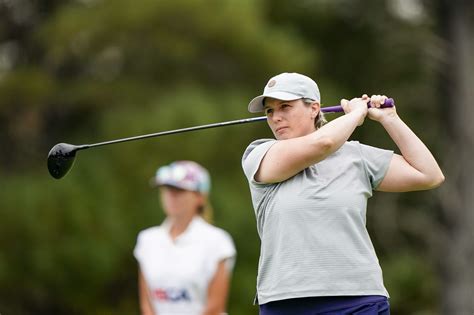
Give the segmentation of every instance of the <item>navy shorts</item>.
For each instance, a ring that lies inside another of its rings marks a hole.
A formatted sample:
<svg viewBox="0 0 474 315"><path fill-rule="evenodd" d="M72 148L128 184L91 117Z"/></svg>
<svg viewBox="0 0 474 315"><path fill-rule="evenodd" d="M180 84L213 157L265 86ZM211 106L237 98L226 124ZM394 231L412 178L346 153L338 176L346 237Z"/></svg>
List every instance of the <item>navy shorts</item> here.
<svg viewBox="0 0 474 315"><path fill-rule="evenodd" d="M265 304L259 305L260 311L260 315L390 315L390 308L388 300L385 296L338 296L334 297L313 297L289 299L271 302Z"/></svg>

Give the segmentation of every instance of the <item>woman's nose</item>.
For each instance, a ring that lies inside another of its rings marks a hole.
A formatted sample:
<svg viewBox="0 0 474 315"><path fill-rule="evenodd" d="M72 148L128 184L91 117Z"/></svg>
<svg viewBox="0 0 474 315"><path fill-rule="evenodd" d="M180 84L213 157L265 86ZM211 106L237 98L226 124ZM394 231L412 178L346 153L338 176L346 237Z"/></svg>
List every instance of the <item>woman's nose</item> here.
<svg viewBox="0 0 474 315"><path fill-rule="evenodd" d="M281 116L280 112L276 111L274 111L271 118L273 122L276 122L281 121Z"/></svg>

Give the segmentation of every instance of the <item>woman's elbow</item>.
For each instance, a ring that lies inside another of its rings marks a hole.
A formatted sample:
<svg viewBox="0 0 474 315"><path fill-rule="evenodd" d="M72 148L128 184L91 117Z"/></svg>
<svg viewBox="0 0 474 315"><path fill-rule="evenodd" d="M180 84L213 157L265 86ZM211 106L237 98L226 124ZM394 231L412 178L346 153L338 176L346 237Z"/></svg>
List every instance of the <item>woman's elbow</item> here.
<svg viewBox="0 0 474 315"><path fill-rule="evenodd" d="M441 171L437 179L436 183L436 187L440 186L445 180L445 177L443 173Z"/></svg>
<svg viewBox="0 0 474 315"><path fill-rule="evenodd" d="M445 181L445 177L443 173L440 170L438 173L432 176L431 176L429 181L427 181L427 188L425 189L433 189L438 187Z"/></svg>
<svg viewBox="0 0 474 315"><path fill-rule="evenodd" d="M315 142L316 149L320 154L324 156L328 155L336 150L336 142L332 139L329 137L322 137Z"/></svg>

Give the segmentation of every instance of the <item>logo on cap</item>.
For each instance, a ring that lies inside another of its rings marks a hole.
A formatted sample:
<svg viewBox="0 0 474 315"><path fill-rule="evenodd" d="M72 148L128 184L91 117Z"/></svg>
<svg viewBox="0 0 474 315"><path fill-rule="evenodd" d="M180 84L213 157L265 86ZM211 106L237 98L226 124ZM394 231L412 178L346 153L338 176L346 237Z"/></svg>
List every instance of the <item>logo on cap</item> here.
<svg viewBox="0 0 474 315"><path fill-rule="evenodd" d="M275 80L271 80L268 84L267 86L271 88L271 87L275 86L276 82Z"/></svg>

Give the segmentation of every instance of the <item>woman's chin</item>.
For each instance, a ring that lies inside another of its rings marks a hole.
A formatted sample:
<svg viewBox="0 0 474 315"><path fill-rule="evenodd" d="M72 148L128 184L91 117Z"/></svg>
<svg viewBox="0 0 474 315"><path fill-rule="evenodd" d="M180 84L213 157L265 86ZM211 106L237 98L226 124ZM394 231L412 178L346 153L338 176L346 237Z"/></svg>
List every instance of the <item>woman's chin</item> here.
<svg viewBox="0 0 474 315"><path fill-rule="evenodd" d="M282 133L278 133L274 134L275 138L278 140L286 140L292 137L287 133L285 132Z"/></svg>
<svg viewBox="0 0 474 315"><path fill-rule="evenodd" d="M285 130L285 131L274 132L274 135L277 140L285 140L290 138L290 137L289 133Z"/></svg>

